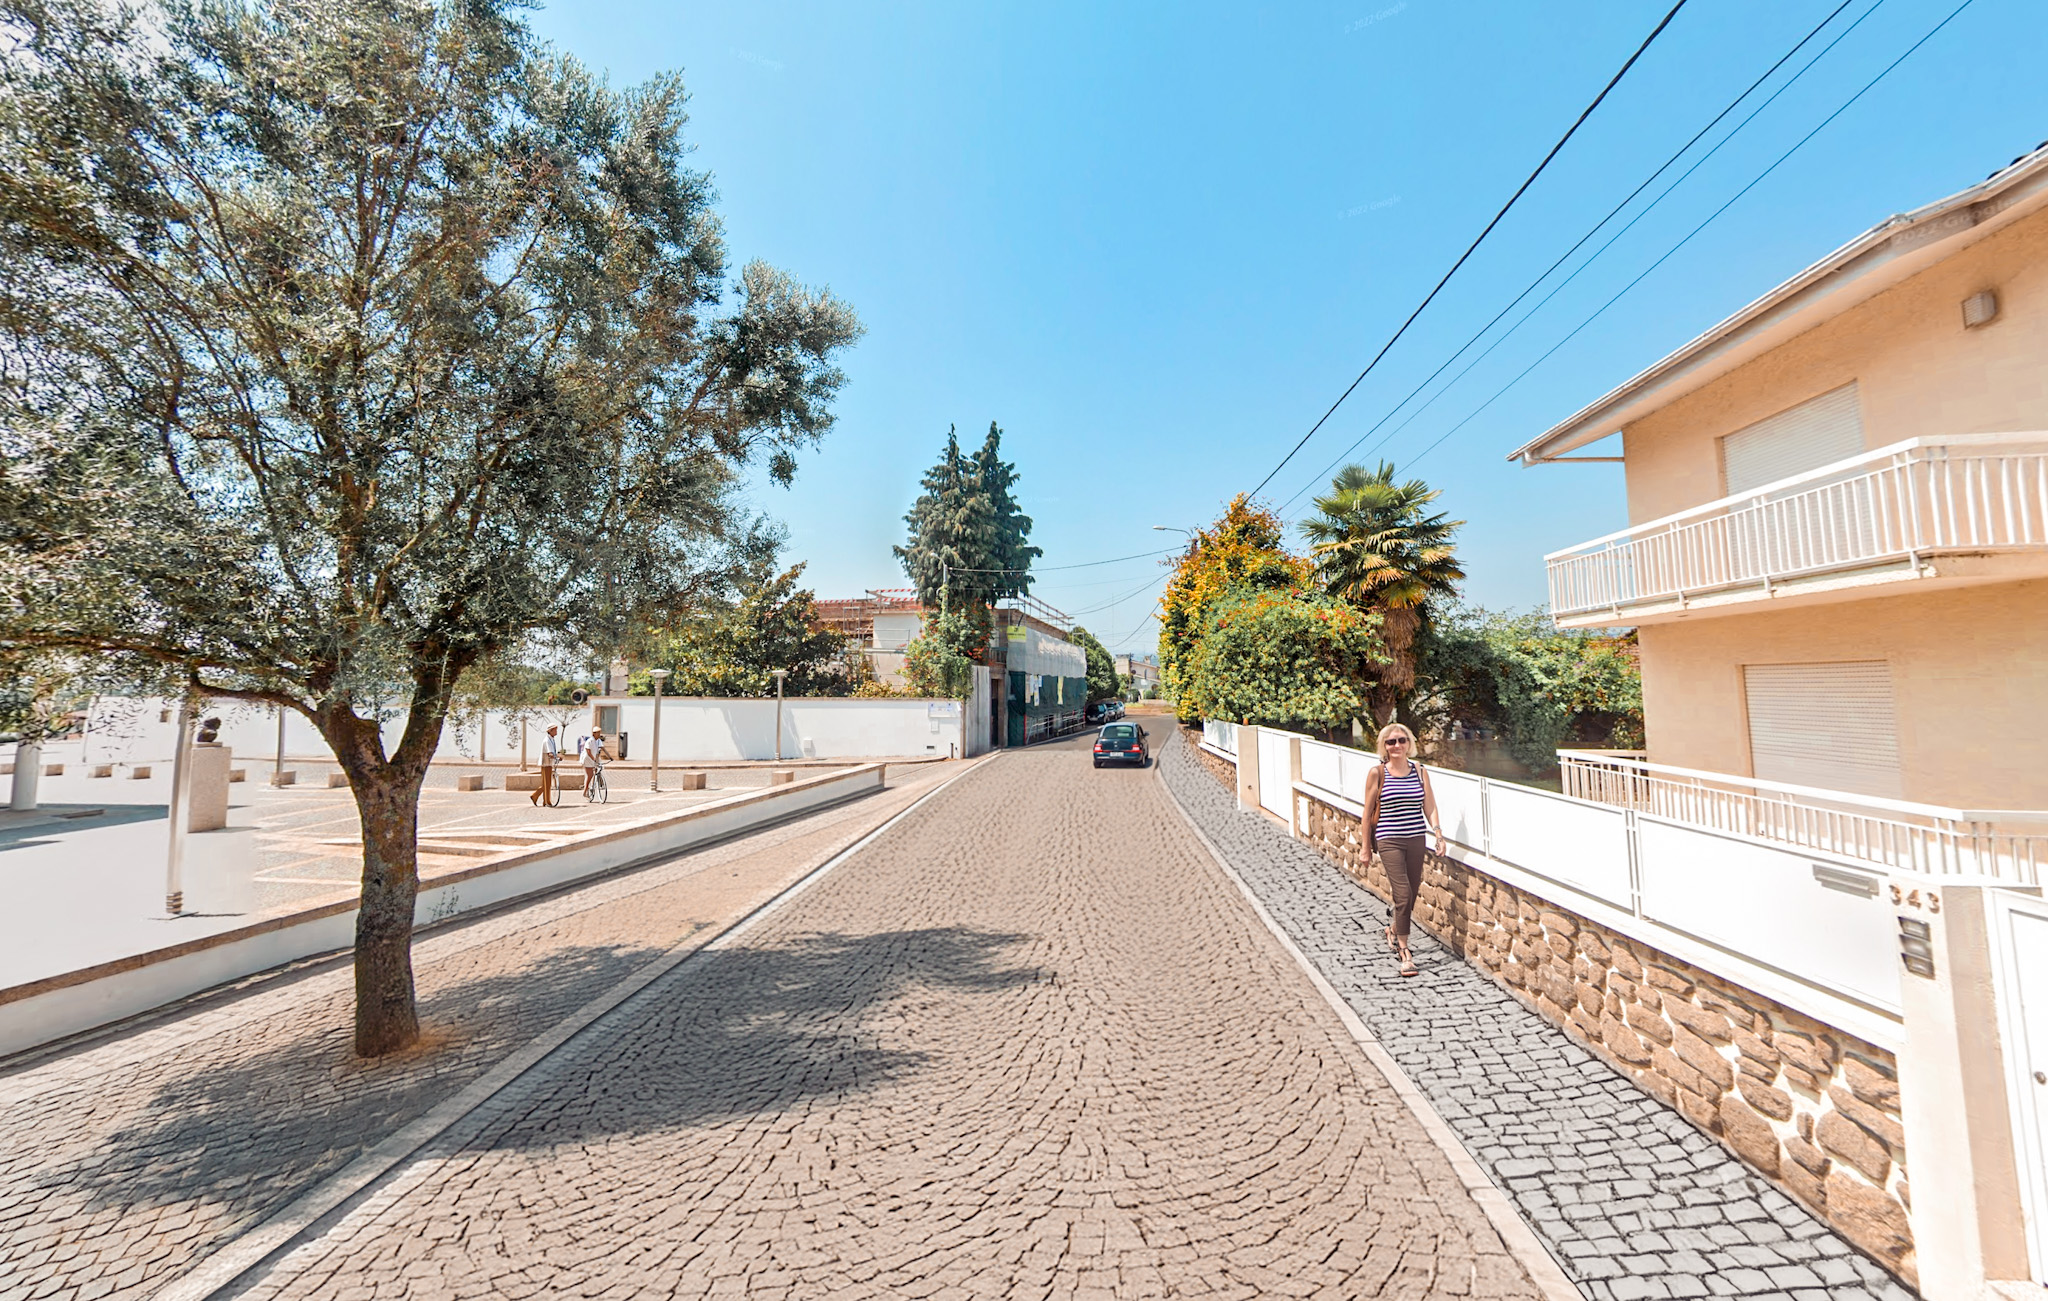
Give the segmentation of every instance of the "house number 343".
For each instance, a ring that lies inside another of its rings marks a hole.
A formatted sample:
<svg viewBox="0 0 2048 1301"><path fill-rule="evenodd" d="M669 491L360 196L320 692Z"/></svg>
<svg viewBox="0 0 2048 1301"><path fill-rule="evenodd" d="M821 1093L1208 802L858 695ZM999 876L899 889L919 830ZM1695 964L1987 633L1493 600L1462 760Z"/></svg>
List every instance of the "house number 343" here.
<svg viewBox="0 0 2048 1301"><path fill-rule="evenodd" d="M1939 893L1931 890L1925 892L1923 904L1923 892L1917 888L1907 892L1895 883L1889 886L1893 905L1925 910L1935 915L1941 912Z"/></svg>

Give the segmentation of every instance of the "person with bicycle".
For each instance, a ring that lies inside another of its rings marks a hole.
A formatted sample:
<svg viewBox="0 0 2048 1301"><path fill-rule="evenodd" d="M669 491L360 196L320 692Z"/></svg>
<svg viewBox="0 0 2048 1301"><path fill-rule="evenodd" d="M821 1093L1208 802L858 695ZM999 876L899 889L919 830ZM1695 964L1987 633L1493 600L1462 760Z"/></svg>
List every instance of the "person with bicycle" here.
<svg viewBox="0 0 2048 1301"><path fill-rule="evenodd" d="M548 726L540 755L541 785L532 793L531 802L536 808L545 803L553 804L552 794L556 777L556 770L561 758L561 745L557 726Z"/></svg>
<svg viewBox="0 0 2048 1301"><path fill-rule="evenodd" d="M603 780L603 760L606 737L601 729L594 729L592 734L579 742L579 758L584 771L584 792L586 801L598 798Z"/></svg>

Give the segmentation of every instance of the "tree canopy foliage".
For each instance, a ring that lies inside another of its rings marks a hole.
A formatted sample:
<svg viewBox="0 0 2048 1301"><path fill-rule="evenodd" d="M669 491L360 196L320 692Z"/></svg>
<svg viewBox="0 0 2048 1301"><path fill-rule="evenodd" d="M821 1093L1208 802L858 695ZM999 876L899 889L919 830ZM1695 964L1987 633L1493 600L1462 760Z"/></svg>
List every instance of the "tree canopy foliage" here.
<svg viewBox="0 0 2048 1301"><path fill-rule="evenodd" d="M1421 648L1417 709L1438 732L1454 721L1497 731L1518 763L1538 774L1556 768L1559 746L1641 748L1645 726L1636 634L1611 635L1556 629L1543 611L1516 613L1452 608L1434 620Z"/></svg>
<svg viewBox="0 0 2048 1301"><path fill-rule="evenodd" d="M685 599L690 579L741 527L731 490L750 460L786 482L799 452L832 427L838 353L861 333L847 305L760 262L731 268L707 177L684 166L684 87L670 75L621 92L531 37L510 0L280 0L124 7L83 0L0 0L0 236L0 645L77 650L146 675L169 668L191 692L287 706L314 722L348 773L364 834L363 888L357 928L357 1051L382 1054L417 1038L410 963L418 792L459 680L474 665L540 638L609 655L634 617ZM402 740L388 753L367 702L395 691L409 701Z"/></svg>
<svg viewBox="0 0 2048 1301"><path fill-rule="evenodd" d="M906 647L903 674L911 695L932 698L967 698L972 692L974 666L984 661L988 636L985 623L973 612L954 608L938 614L927 610L919 636Z"/></svg>
<svg viewBox="0 0 2048 1301"><path fill-rule="evenodd" d="M1159 640L1162 682L1165 692L1178 700L1177 713L1184 722L1201 717L1187 689L1195 648L1210 626L1213 608L1235 589L1259 590L1300 588L1309 581L1310 566L1284 549L1285 526L1274 512L1253 504L1247 494L1237 496L1218 520L1195 534L1178 560L1163 593Z"/></svg>
<svg viewBox="0 0 2048 1301"><path fill-rule="evenodd" d="M636 695L653 695L653 681L646 670L661 667L672 673L662 690L665 695L723 697L762 697L776 694L772 669L787 669L784 694L802 696L846 694L853 682L846 664L846 638L836 630L816 627L815 593L797 586L805 566L801 564L785 569L764 567L740 580L732 599L719 601L649 637L642 655L645 667L634 673L629 689Z"/></svg>
<svg viewBox="0 0 2048 1301"><path fill-rule="evenodd" d="M909 530L907 543L893 549L927 611L962 611L974 615L985 633L987 611L997 602L1029 592L1029 567L1043 552L1028 542L1033 520L1022 512L1013 493L1019 477L1014 465L1000 458L1001 430L993 421L981 447L970 457L961 452L955 430L949 429L945 450L922 480L923 491L904 518Z"/></svg>
<svg viewBox="0 0 2048 1301"><path fill-rule="evenodd" d="M1199 717L1325 733L1348 725L1362 710L1367 668L1384 651L1377 633L1378 617L1326 594L1299 590L1236 588L1213 605L1184 676L1183 699Z"/></svg>
<svg viewBox="0 0 2048 1301"><path fill-rule="evenodd" d="M1070 632L1069 641L1082 647L1087 660L1088 704L1121 698L1124 684L1115 667L1115 658L1101 641L1086 629L1077 625Z"/></svg>
<svg viewBox="0 0 2048 1301"><path fill-rule="evenodd" d="M1416 686L1418 636L1427 621L1432 604L1454 599L1465 574L1455 557L1454 536L1463 523L1427 509L1442 494L1419 478L1396 484L1394 465L1382 461L1375 470L1349 464L1333 479L1330 493L1313 499L1317 514L1302 523L1302 534L1310 544L1316 579L1328 593L1380 616L1385 657L1374 665L1368 699L1376 723L1392 722L1401 697Z"/></svg>

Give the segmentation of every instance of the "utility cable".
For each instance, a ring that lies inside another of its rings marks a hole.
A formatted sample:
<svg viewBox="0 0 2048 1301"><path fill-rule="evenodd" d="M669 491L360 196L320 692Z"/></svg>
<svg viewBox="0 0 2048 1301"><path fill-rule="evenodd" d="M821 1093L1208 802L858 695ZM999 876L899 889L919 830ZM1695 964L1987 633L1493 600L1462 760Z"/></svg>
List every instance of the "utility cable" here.
<svg viewBox="0 0 2048 1301"><path fill-rule="evenodd" d="M1464 427L1589 325L1677 252L1884 79L1976 1L1965 0L1898 57L1736 193L1557 342L1462 419L1410 460L1411 467Z"/></svg>
<svg viewBox="0 0 2048 1301"><path fill-rule="evenodd" d="M1501 221L1579 129L1682 9L1688 0L1678 0L1577 118L1462 254L1325 413L1251 492L1255 496L1292 459L1363 381Z"/></svg>
<svg viewBox="0 0 2048 1301"><path fill-rule="evenodd" d="M1531 294L1561 266L1711 131L1852 4L1856 0L1842 0L1837 6L1738 95L1636 187L1535 278L1490 320L1475 333L1428 376L1390 409L1305 486L1290 497L1279 509L1282 514L1306 493L1311 491L1341 463L1352 457L1360 446L1421 393ZM1631 227L1669 195L1674 188L1738 133L1762 110L1794 84L1838 43L1880 7L1886 0L1877 0L1833 41L1811 60L1797 71L1754 111L1718 142L1675 182L1659 195L1618 232L1617 237ZM1612 238L1566 278L1567 284L1614 243ZM1523 323L1519 321L1509 331L1494 342L1495 347ZM1394 432L1409 423L1405 421Z"/></svg>

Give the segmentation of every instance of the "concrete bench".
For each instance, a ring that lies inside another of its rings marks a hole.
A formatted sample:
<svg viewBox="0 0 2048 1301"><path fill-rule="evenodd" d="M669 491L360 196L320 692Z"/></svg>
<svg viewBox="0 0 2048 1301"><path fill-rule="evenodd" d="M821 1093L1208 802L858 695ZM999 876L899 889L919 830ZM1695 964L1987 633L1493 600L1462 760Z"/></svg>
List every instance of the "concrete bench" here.
<svg viewBox="0 0 2048 1301"><path fill-rule="evenodd" d="M341 772L327 773L326 784L329 789L344 788L349 784L347 775Z"/></svg>
<svg viewBox="0 0 2048 1301"><path fill-rule="evenodd" d="M485 789L485 778L481 775L457 775L456 780L456 789L463 792L480 791Z"/></svg>
<svg viewBox="0 0 2048 1301"><path fill-rule="evenodd" d="M507 773L504 788L508 791L536 791L542 789L542 776L539 772Z"/></svg>
<svg viewBox="0 0 2048 1301"><path fill-rule="evenodd" d="M129 778L135 780L145 780L150 778L152 774L152 769L150 765L135 765L130 767Z"/></svg>
<svg viewBox="0 0 2048 1301"><path fill-rule="evenodd" d="M55 763L46 763L43 767L43 776L62 776L65 771L65 763L59 762Z"/></svg>
<svg viewBox="0 0 2048 1301"><path fill-rule="evenodd" d="M92 766L89 775L93 778L112 778L114 769L114 764L100 764Z"/></svg>
<svg viewBox="0 0 2048 1301"><path fill-rule="evenodd" d="M770 786L793 783L796 778L796 771L787 769L770 770L769 781Z"/></svg>
<svg viewBox="0 0 2048 1301"><path fill-rule="evenodd" d="M273 772L269 779L269 784L274 787L296 785L296 770L282 770Z"/></svg>
<svg viewBox="0 0 2048 1301"><path fill-rule="evenodd" d="M680 776L680 789L686 791L699 791L707 789L707 774L703 772L682 772Z"/></svg>
<svg viewBox="0 0 2048 1301"><path fill-rule="evenodd" d="M230 783L241 783L246 781L246 769L235 768L237 769L230 769L227 778Z"/></svg>

